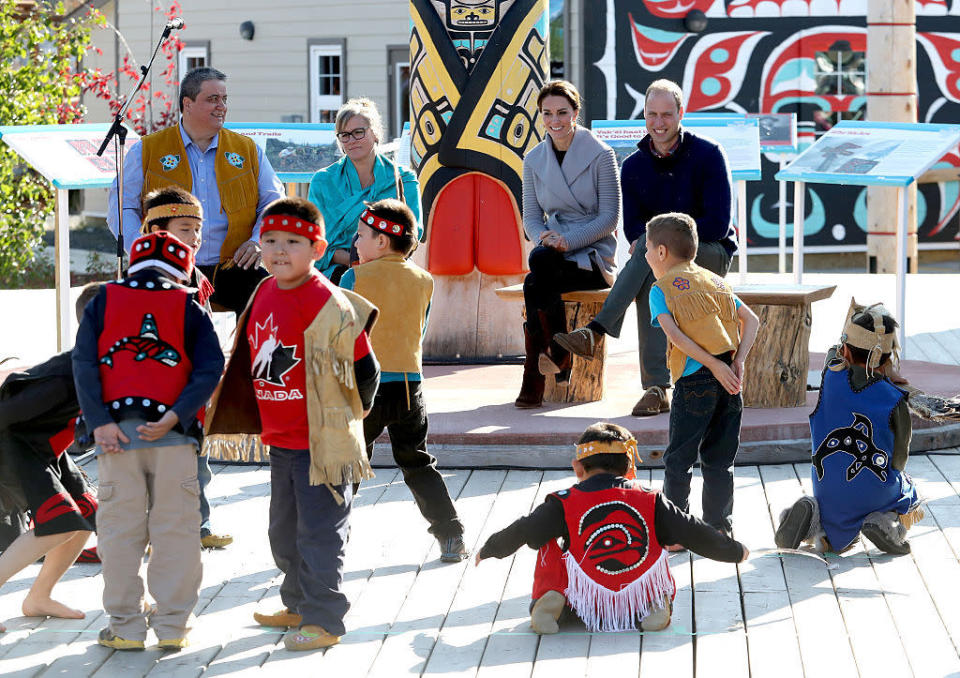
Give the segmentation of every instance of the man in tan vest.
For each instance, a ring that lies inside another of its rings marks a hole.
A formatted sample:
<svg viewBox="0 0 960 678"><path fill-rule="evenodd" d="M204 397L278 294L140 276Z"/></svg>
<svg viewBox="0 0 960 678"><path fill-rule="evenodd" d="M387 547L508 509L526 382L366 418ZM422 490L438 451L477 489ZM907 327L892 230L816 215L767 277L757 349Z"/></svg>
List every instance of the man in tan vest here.
<svg viewBox="0 0 960 678"><path fill-rule="evenodd" d="M210 302L240 313L258 282L267 274L260 264L260 214L267 205L283 196L283 188L264 153L247 137L223 128L227 109L226 75L215 69L203 67L190 71L181 82L179 100L182 117L179 124L149 135L132 144L126 156L124 171L123 233L126 250L138 236L142 217L141 198L154 189L173 184L188 190L201 201L204 217L201 246L196 256L197 266L216 287ZM110 204L107 221L112 233L117 234L117 187L115 181L110 193Z"/></svg>

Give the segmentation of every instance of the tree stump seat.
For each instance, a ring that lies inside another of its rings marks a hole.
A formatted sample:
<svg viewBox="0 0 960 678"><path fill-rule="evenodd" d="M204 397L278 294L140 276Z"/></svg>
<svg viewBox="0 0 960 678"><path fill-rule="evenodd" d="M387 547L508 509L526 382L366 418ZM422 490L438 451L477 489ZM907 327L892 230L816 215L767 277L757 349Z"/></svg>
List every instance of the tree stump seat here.
<svg viewBox="0 0 960 678"><path fill-rule="evenodd" d="M602 399L604 392L605 373L607 353L605 337L598 339L594 360L587 360L574 355L569 386L557 386L553 376L547 376L544 401L565 403L582 402L594 402ZM562 295L565 307L568 331L586 325L600 310L610 289L605 289L568 292ZM523 300L523 284L518 284L497 289L496 293L499 298L506 300Z"/></svg>
<svg viewBox="0 0 960 678"><path fill-rule="evenodd" d="M806 389L809 366L809 342L812 314L811 303L831 297L837 286L797 285L734 285L734 293L756 313L760 321L760 326L755 344L747 357L742 395L744 407L765 408L803 407L806 402Z"/></svg>

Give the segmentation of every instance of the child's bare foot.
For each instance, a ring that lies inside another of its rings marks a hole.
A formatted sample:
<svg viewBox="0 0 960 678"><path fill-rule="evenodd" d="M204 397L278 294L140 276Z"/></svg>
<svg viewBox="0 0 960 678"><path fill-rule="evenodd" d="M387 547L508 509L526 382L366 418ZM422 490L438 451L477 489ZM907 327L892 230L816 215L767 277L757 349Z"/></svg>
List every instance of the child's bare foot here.
<svg viewBox="0 0 960 678"><path fill-rule="evenodd" d="M85 613L81 611L67 606L50 598L31 598L29 595L24 601L21 608L24 616L31 617L53 617L71 619L84 619Z"/></svg>

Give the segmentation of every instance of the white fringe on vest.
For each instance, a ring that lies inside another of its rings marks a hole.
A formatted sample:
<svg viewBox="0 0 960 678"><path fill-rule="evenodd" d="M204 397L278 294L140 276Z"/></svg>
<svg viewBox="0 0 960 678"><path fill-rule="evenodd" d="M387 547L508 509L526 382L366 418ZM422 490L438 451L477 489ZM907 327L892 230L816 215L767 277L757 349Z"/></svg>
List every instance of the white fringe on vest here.
<svg viewBox="0 0 960 678"><path fill-rule="evenodd" d="M657 561L639 578L617 591L613 591L597 583L588 576L568 551L564 556L568 577L568 587L564 593L568 602L590 631L612 632L634 630L638 622L651 613L651 604L657 605L667 595L674 596L675 586L670 574L667 551L663 551Z"/></svg>

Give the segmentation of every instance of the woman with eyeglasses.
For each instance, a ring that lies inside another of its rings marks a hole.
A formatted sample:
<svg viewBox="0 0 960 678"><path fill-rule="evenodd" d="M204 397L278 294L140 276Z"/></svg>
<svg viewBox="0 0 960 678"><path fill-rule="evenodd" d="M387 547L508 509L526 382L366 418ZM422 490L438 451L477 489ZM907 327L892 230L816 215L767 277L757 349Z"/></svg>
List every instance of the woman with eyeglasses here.
<svg viewBox="0 0 960 678"><path fill-rule="evenodd" d="M378 145L383 136L381 117L373 101L365 97L348 100L339 110L335 122L336 136L344 157L327 167L316 172L310 183L309 200L317 206L323 215L328 246L324 255L317 263L317 268L333 282L338 284L343 274L351 265L351 246L365 202L372 202L386 198L397 198L403 200L413 212L417 220L419 237L423 233L420 221L420 196L418 180L412 171L401 168L378 151Z"/></svg>

